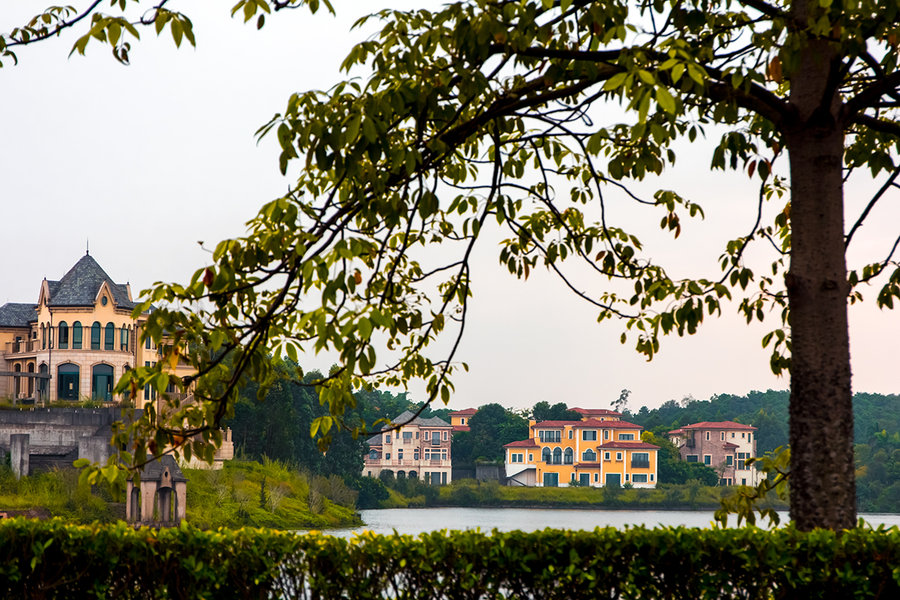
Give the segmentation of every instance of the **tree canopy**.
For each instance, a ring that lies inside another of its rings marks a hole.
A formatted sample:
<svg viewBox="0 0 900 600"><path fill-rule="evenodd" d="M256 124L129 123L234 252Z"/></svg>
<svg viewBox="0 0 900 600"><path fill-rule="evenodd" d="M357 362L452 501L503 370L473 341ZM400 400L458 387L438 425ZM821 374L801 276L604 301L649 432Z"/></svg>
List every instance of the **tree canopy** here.
<svg viewBox="0 0 900 600"><path fill-rule="evenodd" d="M791 373L791 514L798 527L852 527L856 524L847 303L862 300L862 284L876 284L876 303L889 308L900 294L900 270L891 249L848 271L845 253L873 208L894 184L898 137L898 3L873 1L751 0L473 0L445 5L439 10L383 11L381 33L353 49L341 67L370 74L323 91L297 93L258 133L278 138L281 169L302 165L296 184L285 196L264 205L245 237L219 243L210 264L186 284L158 285L144 304L163 303L150 317L150 336L171 338L168 359L175 361L186 347L200 350L183 355L198 371L179 385L192 385L202 405L181 408L163 420L149 413L138 438L156 435L159 442L194 435L216 442L215 425L231 414L239 385L245 377L269 384L274 374L267 357L274 352L296 362L299 352L331 350L340 355L340 367L316 384L331 413L314 420L313 431L327 438L335 428L358 426L340 416L354 406L352 390L375 385L402 386L415 379L424 380L430 399L449 400L472 289L469 258L489 226L506 232L497 255L513 275L526 279L538 266L553 272L577 295L596 307L599 320L623 319L622 340L652 359L665 333L694 334L707 316L718 315L726 302L734 302L750 322L774 313L777 323L762 343L772 348L771 368ZM661 176L678 160L675 144L713 135L719 140L710 158L711 168L742 170L759 184L754 222L722 249L719 273L685 279L672 275L638 238L635 223L616 220L610 203L632 202L647 209L648 219L678 238L684 219L703 217L703 209L683 191L667 189ZM843 182L858 170L887 181L848 228L844 223ZM135 33L120 19L93 14L91 30L74 44L79 53L91 38L110 44L121 61L123 32ZM154 369L134 368L118 389L172 384L163 360ZM241 0L235 7L248 20L275 9L318 3ZM185 19L165 10L165 0L145 17L149 24L187 32ZM770 266L760 269L745 259L751 243L771 249ZM58 27L57 8L28 25ZM593 276L588 284L573 279L572 263ZM23 41L21 30L4 37L6 50ZM645 180L660 188L650 195L634 183ZM200 439L186 451L209 453ZM138 442L134 458L141 461L147 447Z"/></svg>

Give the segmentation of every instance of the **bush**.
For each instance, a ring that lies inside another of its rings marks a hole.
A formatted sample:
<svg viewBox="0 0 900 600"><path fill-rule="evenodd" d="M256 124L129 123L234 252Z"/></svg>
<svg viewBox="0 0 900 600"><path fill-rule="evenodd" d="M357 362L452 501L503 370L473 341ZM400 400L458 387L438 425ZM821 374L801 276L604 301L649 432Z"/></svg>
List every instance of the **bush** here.
<svg viewBox="0 0 900 600"><path fill-rule="evenodd" d="M734 529L640 528L622 530L510 532L434 532L416 537L365 534L353 539L249 529L204 532L188 526L165 530L133 529L124 524L76 526L58 520L36 521L18 518L0 522L0 598L318 598L467 598L628 599L771 598L836 599L851 598L892 599L900 597L900 586L893 569L900 563L900 530L798 531L788 528L769 531L753 528Z"/></svg>

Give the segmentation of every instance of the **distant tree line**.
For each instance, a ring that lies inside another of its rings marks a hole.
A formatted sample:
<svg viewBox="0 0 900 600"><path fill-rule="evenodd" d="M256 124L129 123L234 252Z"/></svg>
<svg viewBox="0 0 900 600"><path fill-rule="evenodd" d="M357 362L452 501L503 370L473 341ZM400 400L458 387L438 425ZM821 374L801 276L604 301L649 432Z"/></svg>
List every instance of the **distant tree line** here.
<svg viewBox="0 0 900 600"><path fill-rule="evenodd" d="M900 508L900 395L856 393L853 404L858 510L869 512L897 512ZM703 401L689 397L681 401L669 400L657 409L650 410L644 407L634 414L626 412L624 418L642 426L660 439L668 431L690 423L731 420L757 427L757 450L759 455L788 444L788 391L751 392L745 396L717 395ZM661 481L665 481L661 463L659 477Z"/></svg>

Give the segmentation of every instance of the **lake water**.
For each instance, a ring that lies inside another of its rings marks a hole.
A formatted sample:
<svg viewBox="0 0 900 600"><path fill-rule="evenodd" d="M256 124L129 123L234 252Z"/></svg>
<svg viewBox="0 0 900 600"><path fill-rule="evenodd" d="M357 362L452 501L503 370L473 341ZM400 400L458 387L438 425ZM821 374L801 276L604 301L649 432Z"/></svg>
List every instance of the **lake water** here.
<svg viewBox="0 0 900 600"><path fill-rule="evenodd" d="M453 530L478 529L487 532L496 529L503 531L515 530L532 531L547 528L586 530L608 526L623 528L627 526L645 526L649 528L663 526L709 527L713 521L713 511L682 511L566 509L474 508L443 508L362 510L361 515L365 526L349 529L328 530L329 534L347 537L362 531L371 531L381 534L399 533L416 535L420 533L444 529ZM883 524L887 526L900 525L900 514L861 514L863 520L874 526ZM780 514L783 523L787 522L789 515L785 512ZM734 526L737 522L732 515L729 519L729 525Z"/></svg>

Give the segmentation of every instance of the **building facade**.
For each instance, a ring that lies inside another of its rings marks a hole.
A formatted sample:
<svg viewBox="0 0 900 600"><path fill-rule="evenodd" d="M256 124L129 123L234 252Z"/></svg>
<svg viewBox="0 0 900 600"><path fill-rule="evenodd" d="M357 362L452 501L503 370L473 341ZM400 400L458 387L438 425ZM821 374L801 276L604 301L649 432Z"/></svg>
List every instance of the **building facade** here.
<svg viewBox="0 0 900 600"><path fill-rule="evenodd" d="M746 464L747 459L756 457L756 427L730 421L723 422L704 422L688 425L668 432L667 436L679 449L681 459L690 462L700 462L714 469L719 475L721 485L758 485L763 475L756 468Z"/></svg>
<svg viewBox="0 0 900 600"><path fill-rule="evenodd" d="M86 254L58 282L45 279L41 282L36 304L24 303L7 303L0 309L0 398L30 401L76 401L91 399L107 402L123 400L112 393L115 383L125 371L137 365L148 366L157 361L157 350L149 341L141 345L140 339L144 318L131 316L135 306L129 284L115 283L90 255ZM146 401L152 400L148 388Z"/></svg>
<svg viewBox="0 0 900 600"><path fill-rule="evenodd" d="M590 415L594 411L574 409L584 416L581 421L529 421L530 439L513 442L504 446L506 455L505 464L508 485L542 486L549 487L579 485L596 487L629 485L638 488L655 488L657 481L657 454L660 447L640 441L641 426L617 419L618 413Z"/></svg>
<svg viewBox="0 0 900 600"><path fill-rule="evenodd" d="M385 471L391 471L395 477L419 479L432 484L449 484L452 480L452 426L438 417L428 418L415 417L412 412L407 411L393 419L394 423L403 424L400 428L377 434L367 440L369 450L364 460L363 475L377 478Z"/></svg>
<svg viewBox="0 0 900 600"><path fill-rule="evenodd" d="M470 429L469 422L472 416L477 413L477 408L469 408L456 411L450 413L451 420L451 424L454 433L456 432L469 431Z"/></svg>

